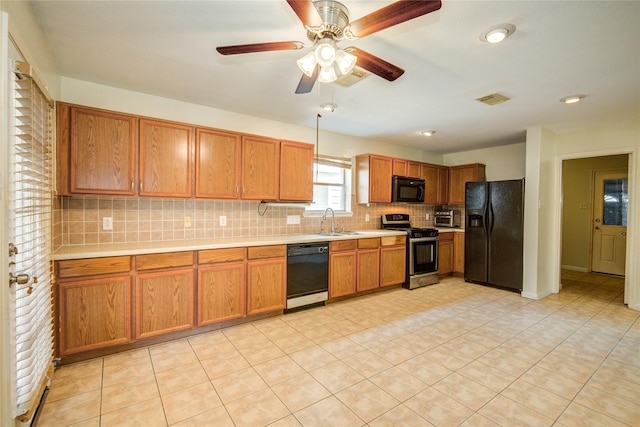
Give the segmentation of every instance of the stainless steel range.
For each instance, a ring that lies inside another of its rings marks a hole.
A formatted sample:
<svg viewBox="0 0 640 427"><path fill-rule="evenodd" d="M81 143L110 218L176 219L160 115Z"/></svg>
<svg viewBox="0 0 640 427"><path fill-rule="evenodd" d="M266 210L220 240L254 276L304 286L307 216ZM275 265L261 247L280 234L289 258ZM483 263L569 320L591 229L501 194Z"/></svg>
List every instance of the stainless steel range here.
<svg viewBox="0 0 640 427"><path fill-rule="evenodd" d="M438 231L433 228L412 228L409 214L386 214L381 216L382 228L385 229L406 231L407 235L407 244L406 279L403 287L410 289L433 284L438 283Z"/></svg>

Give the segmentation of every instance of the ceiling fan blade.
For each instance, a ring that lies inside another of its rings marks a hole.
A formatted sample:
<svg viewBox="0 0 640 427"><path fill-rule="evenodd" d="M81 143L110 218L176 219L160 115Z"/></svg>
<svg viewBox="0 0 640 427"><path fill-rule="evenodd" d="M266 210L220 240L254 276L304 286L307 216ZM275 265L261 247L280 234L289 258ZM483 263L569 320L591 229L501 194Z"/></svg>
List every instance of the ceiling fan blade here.
<svg viewBox="0 0 640 427"><path fill-rule="evenodd" d="M311 77L310 77L303 73L302 77L296 89L295 94L302 94L309 93L312 89L318 77L319 71L319 67L317 64L313 73Z"/></svg>
<svg viewBox="0 0 640 427"><path fill-rule="evenodd" d="M393 81L400 77L404 72L404 70L382 59L367 52L354 47L348 47L343 50L357 57L356 65L389 81Z"/></svg>
<svg viewBox="0 0 640 427"><path fill-rule="evenodd" d="M230 55L250 53L274 51L295 50L303 48L304 46L303 42L291 41L284 42L275 42L261 43L237 45L225 46L220 46L215 49L222 55Z"/></svg>
<svg viewBox="0 0 640 427"><path fill-rule="evenodd" d="M356 20L350 23L349 27L352 34L360 38L429 13L437 10L441 8L441 0L400 0Z"/></svg>
<svg viewBox="0 0 640 427"><path fill-rule="evenodd" d="M294 11L302 23L306 26L315 27L319 26L323 24L323 22L314 5L311 0L287 0L287 2Z"/></svg>

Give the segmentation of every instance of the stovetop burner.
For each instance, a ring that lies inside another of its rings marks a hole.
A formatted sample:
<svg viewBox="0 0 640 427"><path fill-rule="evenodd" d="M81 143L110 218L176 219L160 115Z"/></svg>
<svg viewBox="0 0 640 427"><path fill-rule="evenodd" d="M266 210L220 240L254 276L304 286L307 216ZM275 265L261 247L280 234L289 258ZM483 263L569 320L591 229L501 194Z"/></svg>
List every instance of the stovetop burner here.
<svg viewBox="0 0 640 427"><path fill-rule="evenodd" d="M385 214L381 216L382 229L406 231L410 238L437 237L439 232L434 228L425 228L411 227L410 214Z"/></svg>

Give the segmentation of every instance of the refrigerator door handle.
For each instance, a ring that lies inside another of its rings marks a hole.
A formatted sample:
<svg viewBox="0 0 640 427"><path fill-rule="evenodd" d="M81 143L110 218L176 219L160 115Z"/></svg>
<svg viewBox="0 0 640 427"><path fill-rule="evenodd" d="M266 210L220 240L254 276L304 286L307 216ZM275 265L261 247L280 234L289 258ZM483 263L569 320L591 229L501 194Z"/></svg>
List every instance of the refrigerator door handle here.
<svg viewBox="0 0 640 427"><path fill-rule="evenodd" d="M488 211L488 227L489 233L492 233L493 232L494 222L494 216L493 207L490 203Z"/></svg>

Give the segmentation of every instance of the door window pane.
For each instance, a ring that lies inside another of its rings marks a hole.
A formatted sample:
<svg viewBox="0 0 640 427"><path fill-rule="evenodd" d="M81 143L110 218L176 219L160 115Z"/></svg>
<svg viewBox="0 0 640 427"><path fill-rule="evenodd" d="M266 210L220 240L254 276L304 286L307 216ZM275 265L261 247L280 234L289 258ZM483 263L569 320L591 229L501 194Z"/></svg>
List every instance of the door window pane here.
<svg viewBox="0 0 640 427"><path fill-rule="evenodd" d="M628 184L627 179L618 179L614 180L604 180L603 225L623 226L627 226L628 198Z"/></svg>

